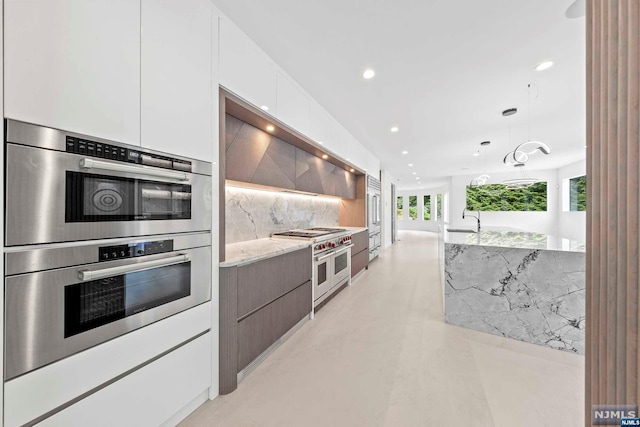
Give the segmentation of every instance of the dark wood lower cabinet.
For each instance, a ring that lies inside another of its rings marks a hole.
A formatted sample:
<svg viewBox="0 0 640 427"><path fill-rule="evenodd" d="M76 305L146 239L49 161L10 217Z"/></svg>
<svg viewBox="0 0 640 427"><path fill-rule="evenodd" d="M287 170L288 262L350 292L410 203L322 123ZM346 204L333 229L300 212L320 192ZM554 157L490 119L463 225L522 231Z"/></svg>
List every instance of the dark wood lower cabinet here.
<svg viewBox="0 0 640 427"><path fill-rule="evenodd" d="M312 311L311 281L308 282L254 313L238 323L237 340L237 364L239 372L244 368L302 319Z"/></svg>
<svg viewBox="0 0 640 427"><path fill-rule="evenodd" d="M351 260L351 276L354 276L368 266L369 260L369 240L368 229L352 235L352 244L354 245L351 252L352 256Z"/></svg>
<svg viewBox="0 0 640 427"><path fill-rule="evenodd" d="M237 374L312 311L312 270L311 247L238 267L225 267L220 269L220 394L227 394L237 389Z"/></svg>

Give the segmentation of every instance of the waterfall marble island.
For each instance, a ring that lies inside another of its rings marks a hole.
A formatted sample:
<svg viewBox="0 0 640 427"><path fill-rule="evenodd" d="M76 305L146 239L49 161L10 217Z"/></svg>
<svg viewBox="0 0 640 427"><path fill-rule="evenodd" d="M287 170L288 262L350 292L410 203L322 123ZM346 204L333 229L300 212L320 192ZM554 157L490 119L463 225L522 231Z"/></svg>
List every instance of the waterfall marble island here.
<svg viewBox="0 0 640 427"><path fill-rule="evenodd" d="M585 246L577 242L544 234L512 231L482 231L478 233L451 232L444 230L440 232L441 248L444 252L443 279L445 307L445 319L447 323L570 352L584 354L585 334Z"/></svg>

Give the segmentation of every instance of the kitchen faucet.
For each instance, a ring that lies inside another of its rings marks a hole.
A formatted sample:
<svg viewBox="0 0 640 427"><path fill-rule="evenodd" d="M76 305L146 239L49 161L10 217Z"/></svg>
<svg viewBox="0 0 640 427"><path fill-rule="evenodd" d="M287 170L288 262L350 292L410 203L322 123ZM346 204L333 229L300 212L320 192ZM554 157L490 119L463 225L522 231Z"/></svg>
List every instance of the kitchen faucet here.
<svg viewBox="0 0 640 427"><path fill-rule="evenodd" d="M478 209L477 214L477 216L473 215L470 215L466 214L467 207L466 209L466 206L463 210L462 217L464 220L466 216L467 216L475 218L477 221L477 231L479 234L481 227L480 216L480 212Z"/></svg>

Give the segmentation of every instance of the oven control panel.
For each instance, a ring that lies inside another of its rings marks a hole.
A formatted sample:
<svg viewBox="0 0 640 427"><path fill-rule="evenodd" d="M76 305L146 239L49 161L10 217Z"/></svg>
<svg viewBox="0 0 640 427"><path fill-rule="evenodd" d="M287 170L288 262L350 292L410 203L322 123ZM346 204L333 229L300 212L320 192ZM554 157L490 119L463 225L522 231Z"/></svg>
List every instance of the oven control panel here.
<svg viewBox="0 0 640 427"><path fill-rule="evenodd" d="M314 247L314 249L316 252L330 249L338 247L342 245L347 245L351 243L351 236L349 235L338 239L328 240L324 242L317 243Z"/></svg>
<svg viewBox="0 0 640 427"><path fill-rule="evenodd" d="M181 170L179 171L191 172L192 168L191 162L176 159L126 148L69 136L66 136L66 151L72 153L118 161L145 165L168 169Z"/></svg>
<svg viewBox="0 0 640 427"><path fill-rule="evenodd" d="M126 244L120 245L99 247L99 261L110 261L120 259L131 258L168 252L173 251L173 240L161 240L163 241L143 242Z"/></svg>

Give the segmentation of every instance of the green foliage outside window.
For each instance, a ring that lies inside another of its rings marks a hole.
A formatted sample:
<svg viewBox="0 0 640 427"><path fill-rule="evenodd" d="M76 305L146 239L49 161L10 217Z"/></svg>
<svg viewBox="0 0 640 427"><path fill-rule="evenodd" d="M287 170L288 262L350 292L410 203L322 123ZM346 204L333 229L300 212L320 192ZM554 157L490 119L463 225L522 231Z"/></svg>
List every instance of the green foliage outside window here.
<svg viewBox="0 0 640 427"><path fill-rule="evenodd" d="M466 194L467 201L466 205L468 210L493 211L547 211L547 182L539 182L523 188L509 188L502 184L490 184L474 187L467 187Z"/></svg>
<svg viewBox="0 0 640 427"><path fill-rule="evenodd" d="M403 198L402 196L398 196L397 199L397 218L398 220L402 220L403 218Z"/></svg>
<svg viewBox="0 0 640 427"><path fill-rule="evenodd" d="M417 208L417 196L409 196L409 219L412 220L417 220L418 215Z"/></svg>
<svg viewBox="0 0 640 427"><path fill-rule="evenodd" d="M431 218L431 204L430 195L424 195L423 198L423 207L424 205L423 218L425 220L430 220Z"/></svg>
<svg viewBox="0 0 640 427"><path fill-rule="evenodd" d="M437 194L437 198L436 203L437 201L436 210L436 215L437 221L441 221L442 219L442 194Z"/></svg>
<svg viewBox="0 0 640 427"><path fill-rule="evenodd" d="M583 176L570 179L570 211L586 211L586 176Z"/></svg>

